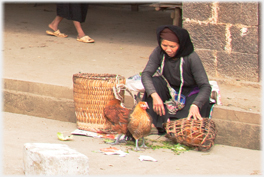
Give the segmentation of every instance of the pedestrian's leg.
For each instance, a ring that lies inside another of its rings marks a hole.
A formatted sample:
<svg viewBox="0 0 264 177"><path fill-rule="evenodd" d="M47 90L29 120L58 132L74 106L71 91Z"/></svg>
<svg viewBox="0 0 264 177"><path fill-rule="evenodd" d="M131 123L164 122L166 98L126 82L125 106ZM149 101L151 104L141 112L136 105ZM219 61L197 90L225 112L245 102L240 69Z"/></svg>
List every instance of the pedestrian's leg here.
<svg viewBox="0 0 264 177"><path fill-rule="evenodd" d="M65 34L60 32L60 30L58 28L59 23L62 21L63 17L57 16L56 16L54 20L48 25L51 30L52 28L52 31L48 30L46 30L46 34L52 35L53 36L62 37L64 38L68 36L68 35Z"/></svg>
<svg viewBox="0 0 264 177"><path fill-rule="evenodd" d="M81 37L85 36L85 34L82 28L81 23L77 21L73 21L73 23L75 27L78 34L78 38L83 38Z"/></svg>
<svg viewBox="0 0 264 177"><path fill-rule="evenodd" d="M73 23L75 27L78 34L77 40L81 42L90 43L94 42L94 40L88 36L86 35L85 34L82 28L81 23L77 21L73 21Z"/></svg>
<svg viewBox="0 0 264 177"><path fill-rule="evenodd" d="M57 31L58 30L58 26L61 21L63 20L63 17L57 16L56 16L52 22L48 25L50 29L51 28L53 31Z"/></svg>

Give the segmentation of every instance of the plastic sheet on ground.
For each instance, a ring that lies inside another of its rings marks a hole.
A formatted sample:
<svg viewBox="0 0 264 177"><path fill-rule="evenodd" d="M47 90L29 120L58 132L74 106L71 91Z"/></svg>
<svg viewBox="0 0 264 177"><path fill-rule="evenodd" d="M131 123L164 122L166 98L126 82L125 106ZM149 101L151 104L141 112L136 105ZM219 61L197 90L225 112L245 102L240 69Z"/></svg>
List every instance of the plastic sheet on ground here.
<svg viewBox="0 0 264 177"><path fill-rule="evenodd" d="M144 155L140 155L139 160L142 161L148 161L157 162L157 160L149 156Z"/></svg>
<svg viewBox="0 0 264 177"><path fill-rule="evenodd" d="M81 135L90 137L101 138L116 139L117 135L115 134L102 134L94 132L88 131L77 129L72 132L70 133L73 135Z"/></svg>
<svg viewBox="0 0 264 177"><path fill-rule="evenodd" d="M129 153L126 153L123 151L115 147L111 147L107 148L101 148L100 151L104 153L106 155L118 155L123 157L127 155Z"/></svg>

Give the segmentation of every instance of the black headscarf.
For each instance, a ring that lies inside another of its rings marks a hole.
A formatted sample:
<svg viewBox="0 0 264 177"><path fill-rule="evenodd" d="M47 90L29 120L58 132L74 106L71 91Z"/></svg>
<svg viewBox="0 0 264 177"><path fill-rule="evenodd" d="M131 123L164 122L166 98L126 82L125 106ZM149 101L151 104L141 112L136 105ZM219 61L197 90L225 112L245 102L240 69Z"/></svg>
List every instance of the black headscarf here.
<svg viewBox="0 0 264 177"><path fill-rule="evenodd" d="M179 40L179 44L180 46L177 52L173 58L178 58L190 55L194 50L194 48L190 38L189 34L187 30L178 26L170 25L165 25L158 27L156 31L157 35L157 38L159 46L160 46L161 40L160 35L162 31L166 28L168 28L173 32L174 32L176 36L177 36Z"/></svg>

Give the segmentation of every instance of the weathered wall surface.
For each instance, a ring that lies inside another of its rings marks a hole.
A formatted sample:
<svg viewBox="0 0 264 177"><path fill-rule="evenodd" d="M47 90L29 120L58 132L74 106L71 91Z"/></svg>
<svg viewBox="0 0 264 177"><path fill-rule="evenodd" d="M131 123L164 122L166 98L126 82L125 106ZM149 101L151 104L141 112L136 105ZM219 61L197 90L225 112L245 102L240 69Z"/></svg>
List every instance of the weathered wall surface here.
<svg viewBox="0 0 264 177"><path fill-rule="evenodd" d="M200 57L209 76L219 78L223 78L256 82L260 82L259 45L260 34L259 23L259 3L256 2L252 3L223 3L215 2L209 3L201 2L197 3L183 3L182 8L182 17L183 21L182 26L189 31L196 51Z"/></svg>

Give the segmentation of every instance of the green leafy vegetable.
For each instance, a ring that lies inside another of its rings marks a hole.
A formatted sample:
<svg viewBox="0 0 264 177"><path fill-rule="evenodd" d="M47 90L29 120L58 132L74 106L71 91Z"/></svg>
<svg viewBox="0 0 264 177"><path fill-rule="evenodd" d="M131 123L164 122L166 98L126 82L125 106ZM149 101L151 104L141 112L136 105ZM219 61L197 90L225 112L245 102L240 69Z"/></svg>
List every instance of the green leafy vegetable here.
<svg viewBox="0 0 264 177"><path fill-rule="evenodd" d="M59 140L64 141L72 140L73 139L73 135L67 136L65 136L64 138L63 133L59 132L57 132L57 136Z"/></svg>

